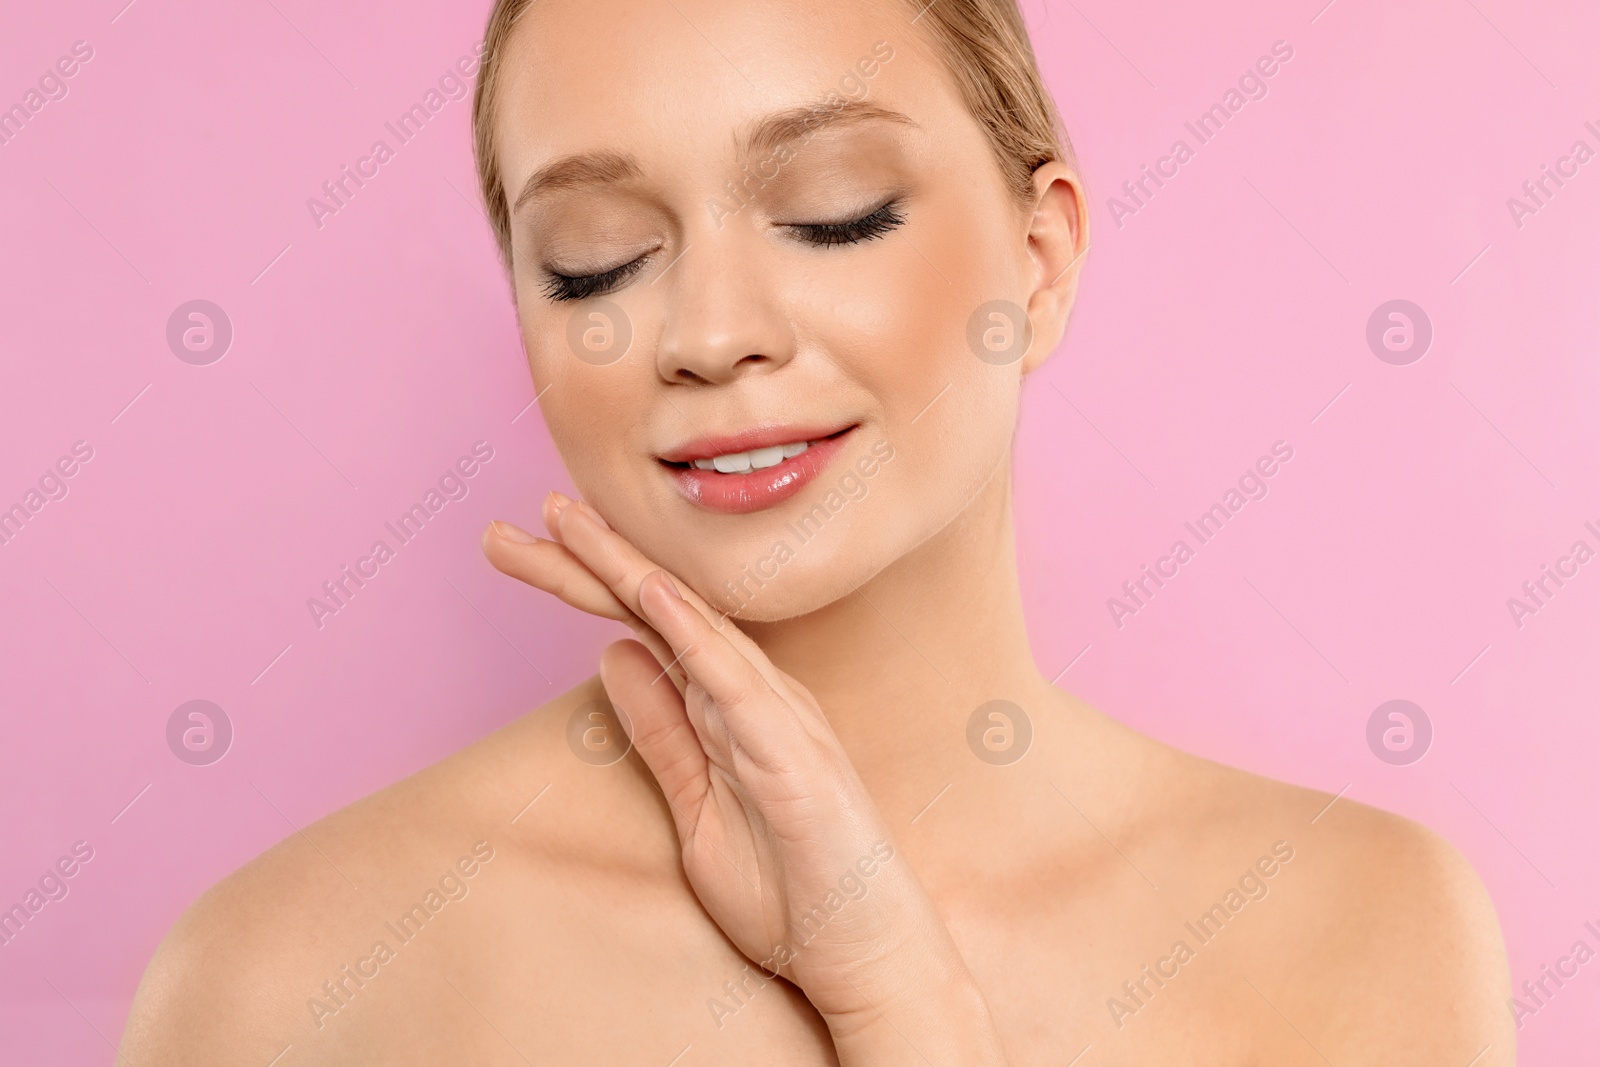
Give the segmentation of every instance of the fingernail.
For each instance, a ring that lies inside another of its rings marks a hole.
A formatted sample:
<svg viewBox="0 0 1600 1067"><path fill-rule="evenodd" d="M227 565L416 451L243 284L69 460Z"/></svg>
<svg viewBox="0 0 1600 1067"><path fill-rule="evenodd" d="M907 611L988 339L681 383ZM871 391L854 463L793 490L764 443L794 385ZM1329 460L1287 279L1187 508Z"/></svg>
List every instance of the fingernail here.
<svg viewBox="0 0 1600 1067"><path fill-rule="evenodd" d="M670 576L669 577L663 570L662 575L666 590L674 597L681 600L683 599L681 594Z"/></svg>
<svg viewBox="0 0 1600 1067"><path fill-rule="evenodd" d="M494 519L491 524L497 535L509 541L521 544L534 544L540 539L515 525Z"/></svg>
<svg viewBox="0 0 1600 1067"><path fill-rule="evenodd" d="M549 499L553 505L555 514L559 515L571 501L569 498L557 491L551 490L549 494Z"/></svg>

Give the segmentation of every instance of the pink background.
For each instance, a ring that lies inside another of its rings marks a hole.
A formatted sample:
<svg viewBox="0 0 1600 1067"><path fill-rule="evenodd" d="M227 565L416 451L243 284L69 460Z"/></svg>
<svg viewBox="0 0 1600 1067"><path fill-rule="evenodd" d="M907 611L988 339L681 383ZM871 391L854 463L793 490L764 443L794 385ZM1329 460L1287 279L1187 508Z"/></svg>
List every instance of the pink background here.
<svg viewBox="0 0 1600 1067"><path fill-rule="evenodd" d="M0 44L0 106L10 106L78 39L95 55L0 153L0 507L10 507L79 439L95 455L0 553L1 906L10 906L78 839L96 856L0 955L0 1060L107 1064L141 970L168 925L202 889L291 831L476 739L587 675L612 632L493 573L476 550L480 527L494 515L535 527L546 488L571 489L541 424L471 172L467 100L450 103L320 230L305 202L358 157L479 38L487 4L98 1L10 6ZM1498 903L1517 983L1565 953L1600 914L1594 779L1600 744L1600 561L1591 562L1519 629L1505 602L1600 520L1600 160L1591 161L1519 228L1505 202L1581 138L1600 150L1600 16L1592 4L1464 0L1193 4L1028 0L1024 8L1091 185L1095 229L1079 307L1065 347L1028 386L1018 449L1019 528L1036 657L1061 683L1133 726L1210 757L1403 812L1443 832L1470 856ZM319 631L304 604L480 439L495 456L427 529ZM1143 610L1117 627L1105 603L1280 438L1295 457ZM1279 39L1295 53L1225 128L1119 228L1107 200L1176 139ZM1600 963L1592 963L1520 1030L1522 1063L1568 1064L1600 1037ZM174 308L197 297L222 306L236 335L221 361L199 367L175 359L164 334ZM223 706L236 734L221 762L191 767L166 747L168 715L197 697ZM1436 733L1421 761L1392 767L1367 748L1368 715L1394 697L1418 702ZM1420 362L1390 366L1367 348L1367 317L1396 297L1422 306L1436 335Z"/></svg>

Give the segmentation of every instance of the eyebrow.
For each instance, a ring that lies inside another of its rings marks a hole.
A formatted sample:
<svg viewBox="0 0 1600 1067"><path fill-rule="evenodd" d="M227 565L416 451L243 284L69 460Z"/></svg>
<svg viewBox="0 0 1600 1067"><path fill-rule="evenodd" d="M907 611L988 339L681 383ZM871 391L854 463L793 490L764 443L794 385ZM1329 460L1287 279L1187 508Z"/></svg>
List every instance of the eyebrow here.
<svg viewBox="0 0 1600 1067"><path fill-rule="evenodd" d="M803 105L777 112L766 117L745 137L737 142L740 155L770 153L790 141L804 137L824 127L835 127L877 121L884 121L914 127L918 126L908 115L865 101L845 100L836 104L826 100L809 105Z"/></svg>
<svg viewBox="0 0 1600 1067"><path fill-rule="evenodd" d="M635 158L630 155L606 151L570 155L556 160L534 172L524 184L512 207L513 216L532 198L560 190L588 185L614 184L639 177L642 172Z"/></svg>
<svg viewBox="0 0 1600 1067"><path fill-rule="evenodd" d="M865 101L846 100L836 104L831 99L812 104L798 106L773 113L760 120L750 132L735 139L739 155L771 154L786 143L809 136L826 127L838 127L869 122L888 122L914 127L919 125L903 113ZM594 185L613 185L642 176L643 170L634 156L610 150L569 155L555 160L534 172L523 185L511 209L513 216L531 199L561 190Z"/></svg>

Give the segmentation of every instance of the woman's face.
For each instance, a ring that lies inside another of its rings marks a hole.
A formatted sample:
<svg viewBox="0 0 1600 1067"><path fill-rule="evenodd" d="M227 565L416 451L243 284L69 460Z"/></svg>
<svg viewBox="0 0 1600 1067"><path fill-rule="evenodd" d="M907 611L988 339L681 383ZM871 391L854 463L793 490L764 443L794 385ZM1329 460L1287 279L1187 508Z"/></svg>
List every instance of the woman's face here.
<svg viewBox="0 0 1600 1067"><path fill-rule="evenodd" d="M537 0L514 29L500 72L496 138L512 230L515 290L526 348L545 420L579 491L624 537L736 617L769 622L814 610L841 596L946 527L1007 464L1022 375L1060 338L1061 321L1038 322L1016 317L1049 282L1029 241L1030 215L1010 199L988 141L905 4L721 0Z"/></svg>

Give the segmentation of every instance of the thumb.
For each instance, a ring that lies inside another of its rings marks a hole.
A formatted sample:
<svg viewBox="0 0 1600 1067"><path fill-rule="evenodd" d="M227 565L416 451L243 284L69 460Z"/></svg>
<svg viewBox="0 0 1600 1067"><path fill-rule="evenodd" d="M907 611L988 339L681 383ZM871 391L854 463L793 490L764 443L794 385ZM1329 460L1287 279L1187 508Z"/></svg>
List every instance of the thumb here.
<svg viewBox="0 0 1600 1067"><path fill-rule="evenodd" d="M693 817L709 788L709 760L688 717L682 697L647 646L635 640L620 640L604 648L600 659L600 677L608 696L630 729L631 742L649 768L671 808L682 841L693 828Z"/></svg>

